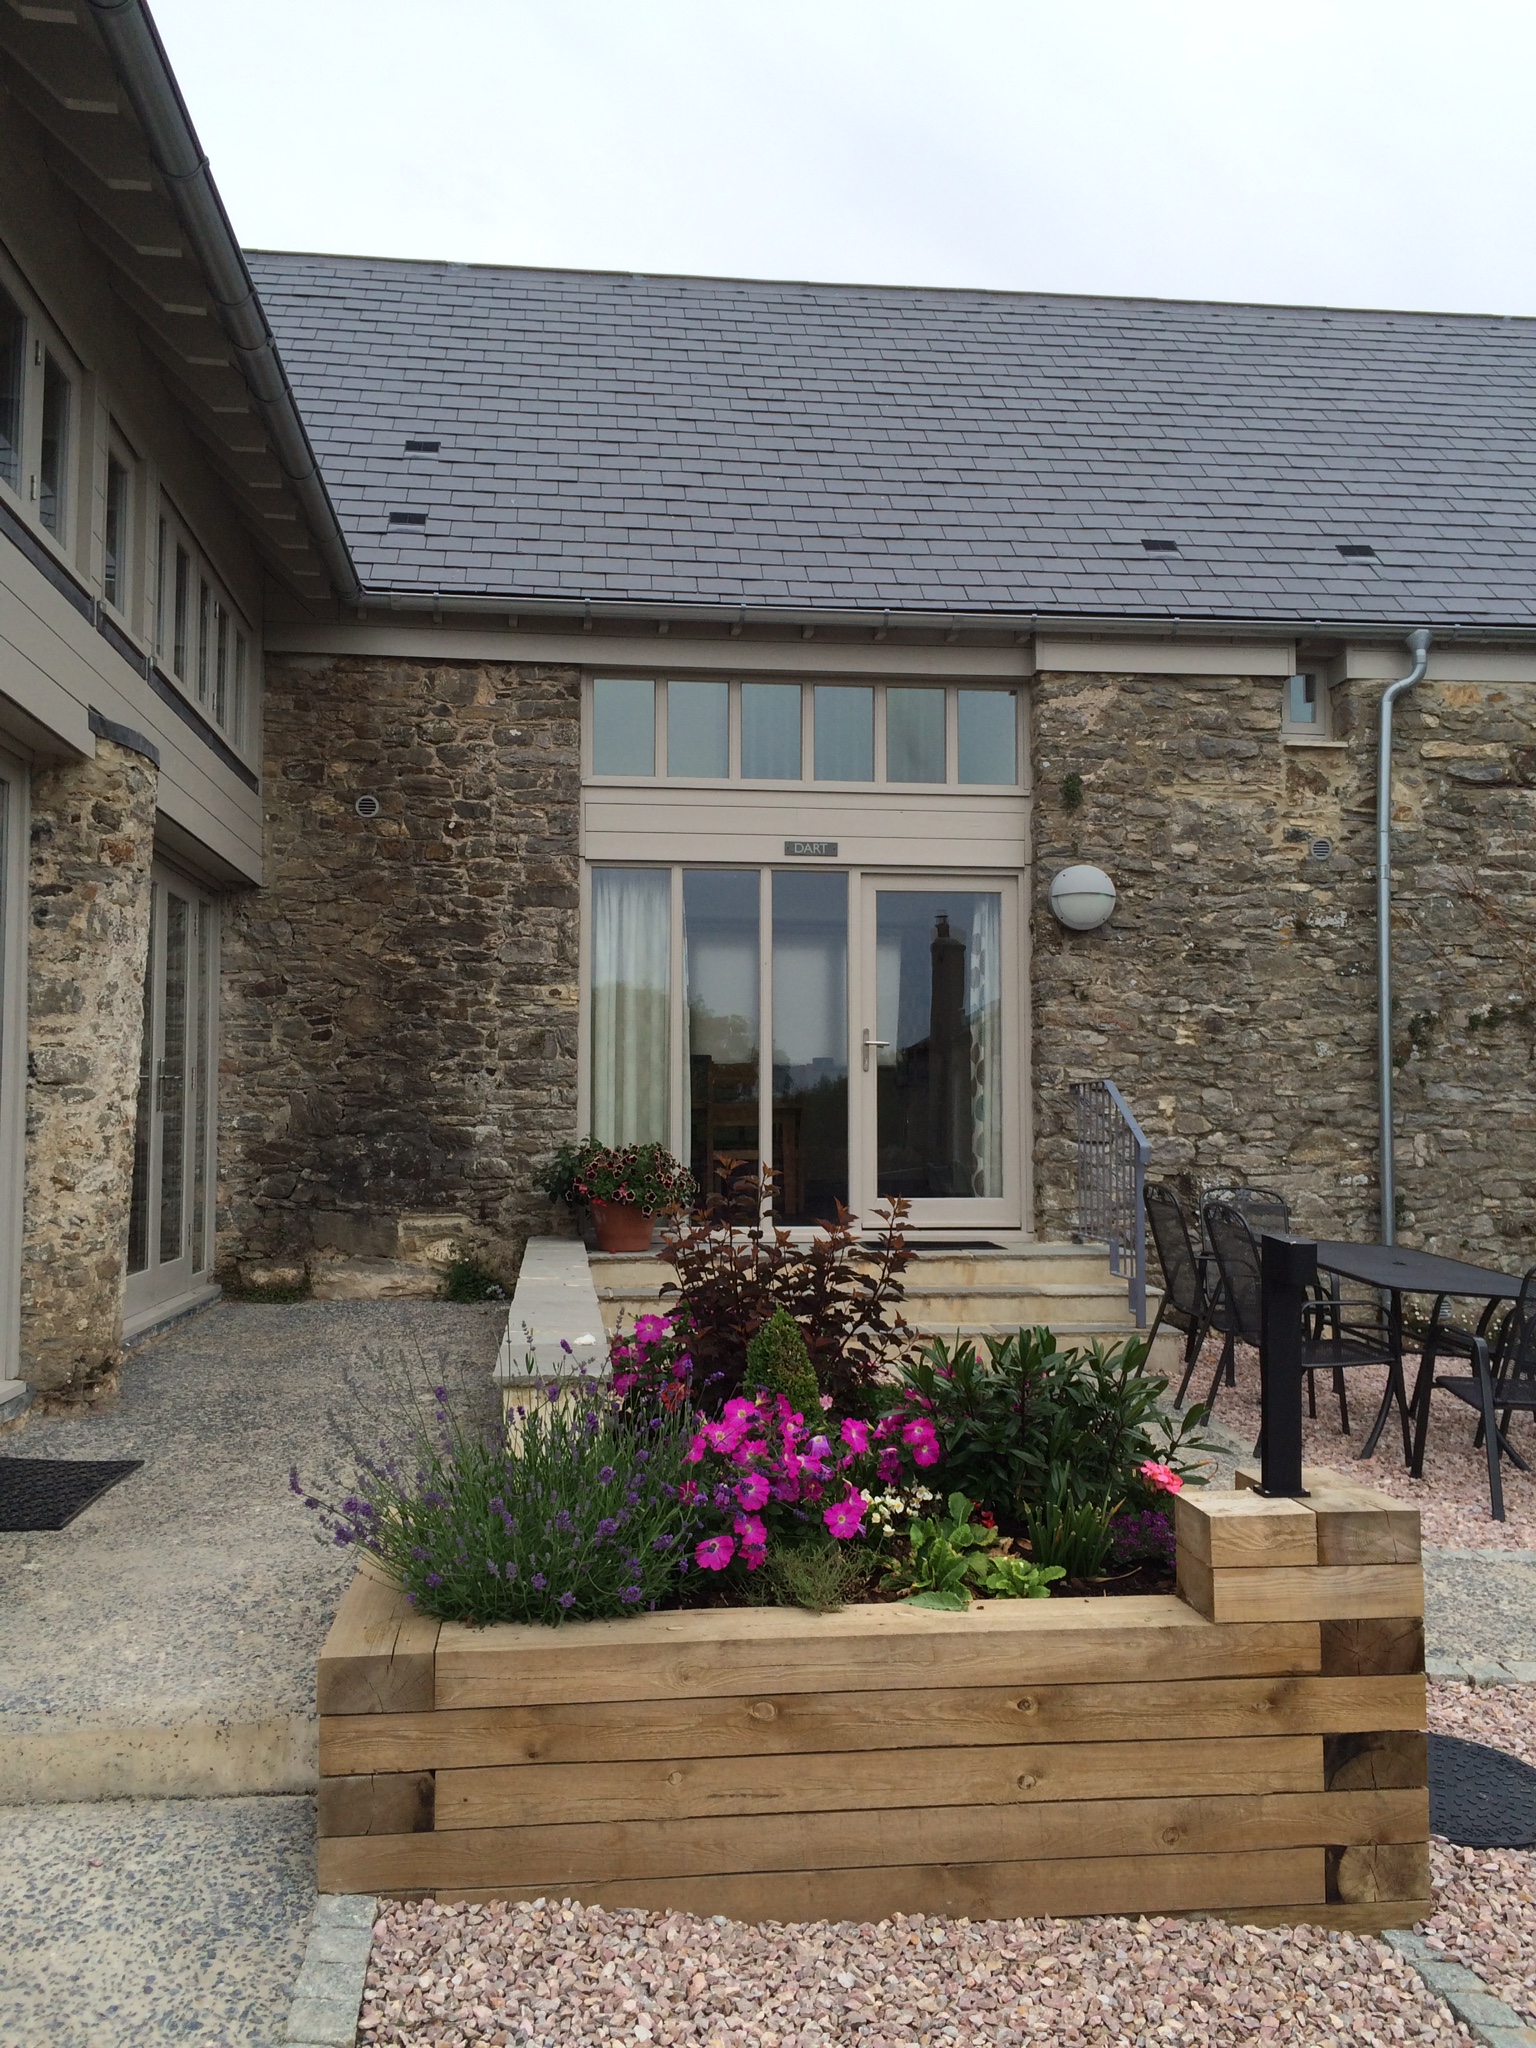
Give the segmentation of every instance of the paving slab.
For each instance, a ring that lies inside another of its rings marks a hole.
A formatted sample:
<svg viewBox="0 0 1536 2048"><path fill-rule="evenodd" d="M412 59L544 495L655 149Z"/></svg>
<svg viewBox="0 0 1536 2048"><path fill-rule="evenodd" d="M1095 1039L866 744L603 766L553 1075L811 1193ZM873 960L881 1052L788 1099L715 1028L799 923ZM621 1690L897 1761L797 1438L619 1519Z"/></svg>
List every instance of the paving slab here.
<svg viewBox="0 0 1536 2048"><path fill-rule="evenodd" d="M0 2048L258 2048L273 2048L284 2039L313 1907L314 1807L308 1798L128 1801L0 1809L0 1895L5 1901L5 1959L0 1971Z"/></svg>

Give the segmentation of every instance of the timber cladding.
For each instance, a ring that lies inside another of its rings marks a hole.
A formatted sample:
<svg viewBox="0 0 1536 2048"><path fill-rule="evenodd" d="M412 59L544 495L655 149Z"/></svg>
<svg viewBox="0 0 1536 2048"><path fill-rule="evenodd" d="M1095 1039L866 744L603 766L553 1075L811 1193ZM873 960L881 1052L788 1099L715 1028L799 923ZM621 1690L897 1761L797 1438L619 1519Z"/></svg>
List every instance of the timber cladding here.
<svg viewBox="0 0 1536 2048"><path fill-rule="evenodd" d="M761 1920L877 1920L899 1911L990 1918L1101 1913L1214 1913L1251 1922L1299 1921L1363 1930L1411 1924L1429 1911L1425 1688L1417 1514L1322 1473L1308 1502L1270 1501L1251 1491L1178 1498L1179 1595L982 1603L963 1615L878 1604L821 1616L775 1607L671 1612L600 1623L472 1629L422 1618L394 1588L360 1572L343 1601L320 1661L320 1890L454 1899L559 1897Z"/></svg>

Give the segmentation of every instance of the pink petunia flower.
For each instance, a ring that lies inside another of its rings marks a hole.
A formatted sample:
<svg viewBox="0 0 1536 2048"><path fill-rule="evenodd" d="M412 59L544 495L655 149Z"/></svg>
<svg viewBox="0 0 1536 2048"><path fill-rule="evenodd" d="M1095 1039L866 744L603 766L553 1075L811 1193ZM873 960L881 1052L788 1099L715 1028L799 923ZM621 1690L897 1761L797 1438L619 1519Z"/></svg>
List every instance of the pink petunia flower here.
<svg viewBox="0 0 1536 2048"><path fill-rule="evenodd" d="M1166 1464L1148 1458L1139 1468L1141 1476L1155 1489L1172 1494L1181 1493L1184 1483L1184 1479Z"/></svg>
<svg viewBox="0 0 1536 2048"><path fill-rule="evenodd" d="M834 1538L847 1540L860 1534L866 1503L862 1494L852 1491L845 1499L823 1510L822 1519Z"/></svg>
<svg viewBox="0 0 1536 2048"><path fill-rule="evenodd" d="M701 1568L712 1571L723 1571L729 1564L736 1551L735 1539L727 1535L719 1535L699 1541L695 1551L695 1561Z"/></svg>
<svg viewBox="0 0 1536 2048"><path fill-rule="evenodd" d="M765 1547L767 1540L767 1532L766 1525L759 1516L752 1514L737 1514L733 1525L736 1533L741 1539L744 1546L757 1547Z"/></svg>
<svg viewBox="0 0 1536 2048"><path fill-rule="evenodd" d="M770 1482L764 1474L753 1473L738 1481L734 1490L736 1499L743 1510L756 1511L766 1504L771 1492Z"/></svg>
<svg viewBox="0 0 1536 2048"><path fill-rule="evenodd" d="M940 1446L936 1438L927 1438L912 1446L912 1456L914 1464L920 1467L932 1466L939 1461L941 1454Z"/></svg>
<svg viewBox="0 0 1536 2048"><path fill-rule="evenodd" d="M877 1473L881 1483L887 1485L891 1484L899 1477L901 1469L901 1454L893 1447L888 1447L880 1451L877 1463Z"/></svg>
<svg viewBox="0 0 1536 2048"><path fill-rule="evenodd" d="M726 1403L723 1412L723 1418L726 1423L738 1428L744 1428L757 1423L759 1419L758 1409L755 1403L742 1397L736 1397Z"/></svg>
<svg viewBox="0 0 1536 2048"><path fill-rule="evenodd" d="M843 1443L855 1454L862 1454L868 1451L870 1446L870 1436L869 1425L865 1421L852 1417L843 1419L840 1432Z"/></svg>
<svg viewBox="0 0 1536 2048"><path fill-rule="evenodd" d="M766 1546L743 1544L740 1553L742 1561L749 1571L754 1571L762 1565L766 1557Z"/></svg>
<svg viewBox="0 0 1536 2048"><path fill-rule="evenodd" d="M737 1444L733 1453L734 1462L740 1465L744 1465L767 1458L769 1454L768 1444L759 1438L746 1438Z"/></svg>
<svg viewBox="0 0 1536 2048"><path fill-rule="evenodd" d="M705 1439L702 1434L696 1434L690 1441L688 1449L685 1455L685 1461L694 1464L700 1463L705 1454L706 1446Z"/></svg>
<svg viewBox="0 0 1536 2048"><path fill-rule="evenodd" d="M637 1318L635 1326L635 1337L639 1342L649 1345L660 1342L671 1333L672 1326L669 1319L653 1314L644 1314Z"/></svg>
<svg viewBox="0 0 1536 2048"><path fill-rule="evenodd" d="M740 1433L736 1425L723 1421L712 1421L705 1424L701 1433L703 1439L710 1449L720 1453L729 1453L736 1448Z"/></svg>

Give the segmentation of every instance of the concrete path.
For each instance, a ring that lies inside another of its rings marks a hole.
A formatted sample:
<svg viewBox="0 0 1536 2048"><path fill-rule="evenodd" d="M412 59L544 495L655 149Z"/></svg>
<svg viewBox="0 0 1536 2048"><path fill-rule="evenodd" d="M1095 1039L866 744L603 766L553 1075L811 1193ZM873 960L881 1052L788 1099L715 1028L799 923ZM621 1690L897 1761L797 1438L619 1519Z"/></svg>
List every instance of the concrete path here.
<svg viewBox="0 0 1536 2048"><path fill-rule="evenodd" d="M5 1902L5 1953L0 1968L0 2048L276 2048L282 2040L313 1901L313 1803L305 1797L213 1800L127 1801L9 1809L0 1816L0 1896Z"/></svg>
<svg viewBox="0 0 1536 2048"><path fill-rule="evenodd" d="M490 1375L507 1310L405 1301L373 1304L219 1305L131 1356L116 1404L99 1412L35 1418L3 1444L7 1455L142 1458L145 1465L58 1534L0 1534L0 1883L7 1921L0 1963L0 2048L275 2048L283 2039L314 1902L315 1660L352 1562L324 1543L287 1482L291 1466L316 1479L340 1456L348 1426L365 1437L402 1372L475 1388L489 1416L496 1410Z"/></svg>
<svg viewBox="0 0 1536 2048"><path fill-rule="evenodd" d="M121 1397L103 1411L34 1419L4 1443L8 1455L143 1459L145 1464L59 1533L0 1536L0 1799L304 1790L313 1780L314 1662L352 1562L317 1539L318 1525L289 1491L290 1468L315 1481L338 1463L348 1425L370 1440L375 1419L406 1371L422 1385L441 1375L475 1386L493 1413L490 1375L507 1310L405 1301L369 1304L219 1305L134 1354L123 1368Z"/></svg>

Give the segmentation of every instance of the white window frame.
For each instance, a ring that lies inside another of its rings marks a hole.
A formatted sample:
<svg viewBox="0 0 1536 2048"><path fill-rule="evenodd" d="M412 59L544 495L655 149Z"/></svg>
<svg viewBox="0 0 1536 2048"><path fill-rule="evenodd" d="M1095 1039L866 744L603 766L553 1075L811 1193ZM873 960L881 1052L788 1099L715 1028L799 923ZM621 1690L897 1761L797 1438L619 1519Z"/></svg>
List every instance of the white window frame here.
<svg viewBox="0 0 1536 2048"><path fill-rule="evenodd" d="M1281 680L1281 732L1283 740L1291 744L1321 744L1333 741L1331 676L1325 666L1317 665L1297 672ZM1317 716L1311 720L1298 720L1292 715L1298 689L1307 683L1312 686Z"/></svg>
<svg viewBox="0 0 1536 2048"><path fill-rule="evenodd" d="M75 566L80 528L81 449L90 439L85 413L85 380L81 364L14 266L0 255L0 284L20 309L24 320L19 479L14 488L0 476L0 494L66 565ZM45 363L51 356L66 380L70 391L68 428L64 461L63 518L58 532L44 524L41 514L41 464Z"/></svg>
<svg viewBox="0 0 1536 2048"><path fill-rule="evenodd" d="M139 546L140 506L143 466L115 419L109 418L101 467L102 553L99 581L102 601L127 630L133 631L137 608L137 585L142 552ZM117 594L109 597L107 590L107 541L112 467L115 462L126 476L123 505L125 533L119 537L119 566Z"/></svg>
<svg viewBox="0 0 1536 2048"><path fill-rule="evenodd" d="M227 588L165 491L161 491L156 524L154 658L160 670L241 755L252 758L256 746L255 689L259 669L258 638L241 607L232 601ZM178 556L188 562L184 669L176 662L176 591Z"/></svg>
<svg viewBox="0 0 1536 2048"><path fill-rule="evenodd" d="M742 678L702 675L671 678L676 680L727 681L730 693L728 769L726 777L675 777L667 774L669 677L665 671L642 672L617 668L592 672L583 679L581 764L583 780L599 786L630 786L659 783L675 788L815 791L827 794L885 789L922 794L940 790L980 794L1023 791L1024 693L1018 684L922 677L876 680L863 677L765 675ZM743 681L793 684L801 689L801 772L798 778L747 778L741 774L741 694ZM594 684L609 680L651 680L655 693L654 768L652 774L599 775L594 770ZM815 688L841 684L874 689L874 757L872 778L856 782L816 778L814 771ZM897 782L886 778L886 689L931 688L945 692L945 775L943 781ZM994 783L962 783L959 779L958 708L960 690L1011 694L1015 705L1015 761L1012 779Z"/></svg>

